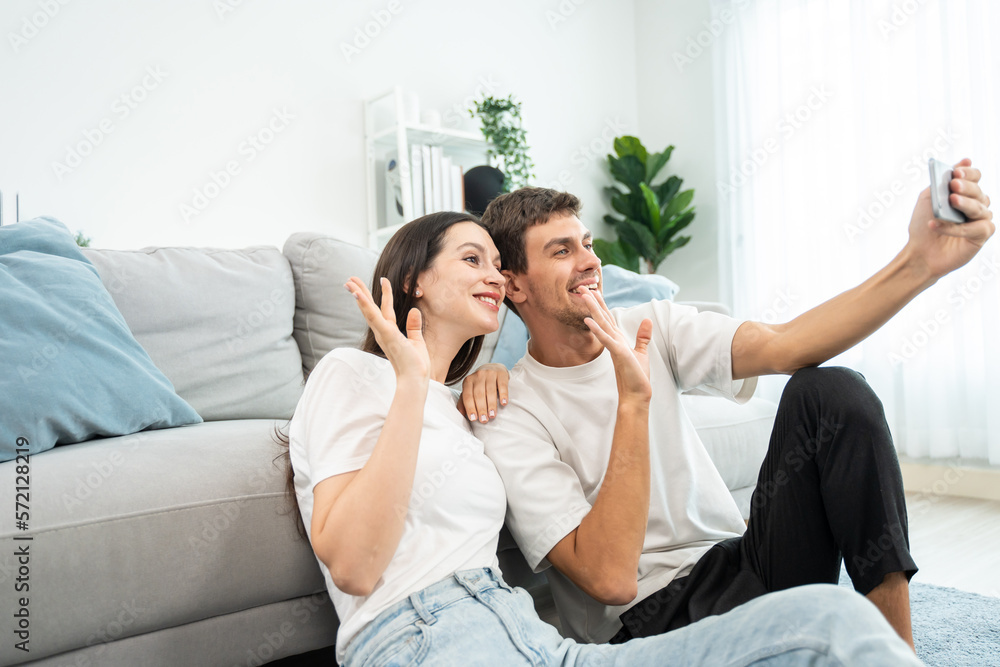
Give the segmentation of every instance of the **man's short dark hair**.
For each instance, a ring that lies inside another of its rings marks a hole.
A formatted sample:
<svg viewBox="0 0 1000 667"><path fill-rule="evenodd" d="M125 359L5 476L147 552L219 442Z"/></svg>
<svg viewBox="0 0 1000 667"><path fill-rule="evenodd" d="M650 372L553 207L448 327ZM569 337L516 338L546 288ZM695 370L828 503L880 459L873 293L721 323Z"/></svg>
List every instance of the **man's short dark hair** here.
<svg viewBox="0 0 1000 667"><path fill-rule="evenodd" d="M503 268L516 273L523 273L527 268L527 258L525 250L525 232L529 227L546 222L555 215L578 215L581 207L579 199L572 194L551 189L535 187L527 187L498 196L488 206L481 219L488 229L500 254Z"/></svg>
<svg viewBox="0 0 1000 667"><path fill-rule="evenodd" d="M545 223L552 217L558 215L578 215L581 207L580 199L570 193L537 187L527 187L499 196L492 200L483 213L481 220L486 226L499 252L503 268L517 274L527 271L527 257L525 249L525 234L528 227ZM509 308L517 313L516 306L508 299L504 299Z"/></svg>

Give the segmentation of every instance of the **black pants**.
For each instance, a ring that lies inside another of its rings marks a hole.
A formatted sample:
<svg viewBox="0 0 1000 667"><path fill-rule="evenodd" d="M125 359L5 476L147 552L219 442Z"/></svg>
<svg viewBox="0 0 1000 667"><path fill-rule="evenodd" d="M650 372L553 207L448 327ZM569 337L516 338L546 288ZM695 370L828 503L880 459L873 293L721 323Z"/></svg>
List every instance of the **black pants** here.
<svg viewBox="0 0 1000 667"><path fill-rule="evenodd" d="M711 615L720 614L765 593L813 583L838 583L842 558L856 590L865 595L881 583L886 574L903 571L909 579L918 570L909 552L907 519L901 473L880 400L859 373L842 367L800 369L790 378L781 397L769 445L752 499L748 528L743 536L715 544L697 563L689 575L677 579L620 615L624 627L611 641L615 643L674 630Z"/></svg>

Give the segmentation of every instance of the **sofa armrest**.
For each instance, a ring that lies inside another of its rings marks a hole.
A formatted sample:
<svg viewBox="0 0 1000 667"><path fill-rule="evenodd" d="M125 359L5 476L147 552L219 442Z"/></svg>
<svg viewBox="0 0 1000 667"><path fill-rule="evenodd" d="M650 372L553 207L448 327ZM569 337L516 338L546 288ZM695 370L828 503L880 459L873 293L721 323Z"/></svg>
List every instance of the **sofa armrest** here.
<svg viewBox="0 0 1000 667"><path fill-rule="evenodd" d="M684 411L694 426L706 450L727 487L733 495L745 520L749 515L749 500L759 474L759 469L768 449L777 408L777 404L762 398L751 398L747 403L740 405L721 397L684 394L681 398Z"/></svg>

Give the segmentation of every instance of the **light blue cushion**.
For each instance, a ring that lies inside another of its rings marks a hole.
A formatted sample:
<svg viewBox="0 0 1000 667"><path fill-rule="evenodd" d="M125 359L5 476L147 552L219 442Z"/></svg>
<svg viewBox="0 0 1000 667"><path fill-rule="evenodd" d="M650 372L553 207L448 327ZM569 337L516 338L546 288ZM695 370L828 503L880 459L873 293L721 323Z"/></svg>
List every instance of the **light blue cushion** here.
<svg viewBox="0 0 1000 667"><path fill-rule="evenodd" d="M43 452L59 444L77 443L98 436L119 436L150 428L164 428L202 422L200 415L175 393L173 387L134 338L90 261L84 257L65 225L51 218L39 218L0 228L0 386L0 461L14 459L19 437L27 440L29 453Z"/></svg>
<svg viewBox="0 0 1000 667"><path fill-rule="evenodd" d="M602 266L602 291L606 304L611 308L632 306L658 299L672 300L680 288L674 282L661 275L641 275L614 265ZM491 362L501 363L510 369L525 355L528 338L528 332L522 320L511 312L505 317Z"/></svg>

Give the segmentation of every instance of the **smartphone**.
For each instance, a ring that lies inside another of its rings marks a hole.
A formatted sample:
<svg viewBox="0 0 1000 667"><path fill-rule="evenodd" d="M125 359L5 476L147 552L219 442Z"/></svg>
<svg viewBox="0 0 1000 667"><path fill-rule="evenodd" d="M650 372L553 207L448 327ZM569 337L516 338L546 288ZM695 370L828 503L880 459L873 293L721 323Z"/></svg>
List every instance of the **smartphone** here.
<svg viewBox="0 0 1000 667"><path fill-rule="evenodd" d="M931 157L929 161L929 167L931 184L930 189L933 214L937 219L959 223L964 223L968 221L967 217L949 204L950 187L953 171L952 167L946 163Z"/></svg>

